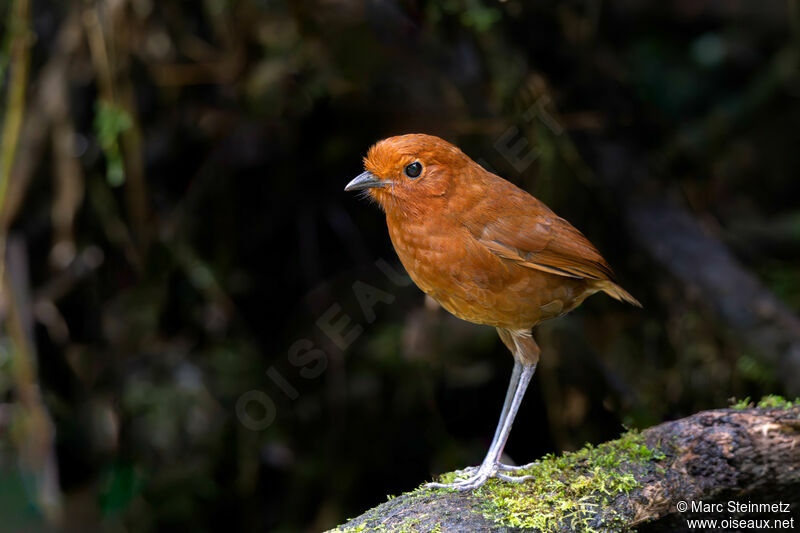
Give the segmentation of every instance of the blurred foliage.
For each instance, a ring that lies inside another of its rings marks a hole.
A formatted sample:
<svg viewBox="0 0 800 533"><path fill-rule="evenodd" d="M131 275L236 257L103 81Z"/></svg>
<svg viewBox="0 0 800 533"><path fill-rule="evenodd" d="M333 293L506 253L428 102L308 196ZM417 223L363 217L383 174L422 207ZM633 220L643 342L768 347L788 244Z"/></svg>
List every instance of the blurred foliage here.
<svg viewBox="0 0 800 533"><path fill-rule="evenodd" d="M119 136L125 131L131 128L132 122L125 110L103 101L99 101L96 110L94 126L95 134L106 160L106 175L109 185L116 187L122 185L125 177L122 156L119 144Z"/></svg>
<svg viewBox="0 0 800 533"><path fill-rule="evenodd" d="M387 276L378 259L399 270L380 212L342 190L372 142L395 133L426 132L444 136L475 159L538 196L595 242L645 310L631 309L598 295L572 314L537 329L544 357L505 451L516 462L617 437L623 430L727 404L727 398L785 394L782 376L719 321L694 288L680 285L631 241L612 190L605 186L594 146L617 142L642 155L651 171L640 187L682 200L713 236L719 239L795 313L800 312L800 153L794 145L800 112L800 24L796 0L754 3L339 0L326 2L258 0L32 2L31 35L19 43L32 54L25 109L8 109L14 19L10 3L0 3L0 121L25 111L2 213L7 290L0 300L0 514L13 530L130 531L320 531L438 473L480 461L492 434L512 363L493 329L463 323L426 302L417 288ZM53 423L61 516L47 514L41 488L47 483L46 456L28 454L21 426L46 449L47 423L34 424L13 367L20 339L30 340L36 390ZM352 289L359 280L392 296L366 314ZM318 324L337 322L364 329L344 350ZM532 164L520 169L501 147L525 140L536 150ZM255 432L239 419L272 415L275 421ZM263 401L237 414L237 400L255 390ZM22 327L16 334L10 326L10 311L18 311Z"/></svg>

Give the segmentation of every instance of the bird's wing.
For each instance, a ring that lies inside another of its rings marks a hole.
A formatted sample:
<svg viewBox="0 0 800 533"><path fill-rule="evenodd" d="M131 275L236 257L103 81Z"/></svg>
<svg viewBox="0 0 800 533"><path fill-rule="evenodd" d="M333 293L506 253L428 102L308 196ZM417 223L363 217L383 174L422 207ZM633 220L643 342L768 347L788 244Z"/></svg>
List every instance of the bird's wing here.
<svg viewBox="0 0 800 533"><path fill-rule="evenodd" d="M599 280L614 280L613 271L597 250L582 233L565 220L556 215L542 203L526 194L527 197L516 197L510 202L506 202L502 210L489 209L490 215L477 223L466 224L475 239L498 256L526 267L566 277Z"/></svg>

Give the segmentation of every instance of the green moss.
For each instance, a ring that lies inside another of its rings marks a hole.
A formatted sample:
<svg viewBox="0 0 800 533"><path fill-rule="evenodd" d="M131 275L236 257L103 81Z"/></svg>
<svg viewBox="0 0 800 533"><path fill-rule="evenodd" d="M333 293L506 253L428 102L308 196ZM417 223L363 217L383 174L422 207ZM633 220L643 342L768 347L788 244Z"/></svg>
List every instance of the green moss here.
<svg viewBox="0 0 800 533"><path fill-rule="evenodd" d="M748 409L753 407L753 402L752 404L751 400L749 396L742 399L738 400L737 401L735 397L730 399L730 408L738 410Z"/></svg>
<svg viewBox="0 0 800 533"><path fill-rule="evenodd" d="M530 475L534 478L522 484L513 484L494 479L489 481L475 493L485 501L484 516L505 526L528 528L536 528L543 532L553 531L565 524L583 531L592 531L592 525L599 512L617 496L628 492L640 485L633 473L636 467L665 458L662 452L648 448L642 435L634 431L630 431L617 440L596 446L588 445L579 451L558 456L549 455L533 464L518 475ZM442 481L450 482L456 477L451 473L442 476ZM608 527L609 516L604 521Z"/></svg>
<svg viewBox="0 0 800 533"><path fill-rule="evenodd" d="M357 526L353 527L345 527L337 528L334 532L347 533L358 533L365 532L370 530L365 523L362 523Z"/></svg>
<svg viewBox="0 0 800 533"><path fill-rule="evenodd" d="M770 408L789 409L800 405L800 398L796 398L794 401L786 399L778 395L766 395L758 402L757 407L762 408Z"/></svg>
<svg viewBox="0 0 800 533"><path fill-rule="evenodd" d="M376 533L389 531L399 533L416 533L425 531L423 522L430 516L426 513L419 514L411 517L407 517L401 522L388 525L383 521L385 518L378 513L353 526L345 524L331 530L331 533L359 533L363 532ZM431 495L432 490L422 485L414 491L402 495L402 504L409 505L417 499L427 497ZM442 525L439 521L431 531L441 531ZM397 495L387 495L387 502L397 499ZM376 507L373 511L381 507Z"/></svg>
<svg viewBox="0 0 800 533"><path fill-rule="evenodd" d="M424 518L424 515L406 520L402 523L401 523L397 529L398 533L409 533L421 531L418 529L422 522L422 518Z"/></svg>
<svg viewBox="0 0 800 533"><path fill-rule="evenodd" d="M756 405L751 401L750 397L746 397L745 399L736 401L735 399L732 399L731 408L740 410L757 407L767 409L789 409L795 407L800 406L800 398L796 398L795 400L788 400L779 395L765 395Z"/></svg>

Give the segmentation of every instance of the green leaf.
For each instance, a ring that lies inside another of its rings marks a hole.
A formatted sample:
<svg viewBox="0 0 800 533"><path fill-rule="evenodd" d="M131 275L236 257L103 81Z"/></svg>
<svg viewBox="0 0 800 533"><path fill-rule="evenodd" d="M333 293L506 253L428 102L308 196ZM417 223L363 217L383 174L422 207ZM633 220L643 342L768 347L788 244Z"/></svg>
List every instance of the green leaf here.
<svg viewBox="0 0 800 533"><path fill-rule="evenodd" d="M121 186L125 180L124 162L119 144L119 136L132 126L132 120L129 114L122 108L110 102L101 100L97 103L94 124L94 130L106 159L106 177L109 184L113 187Z"/></svg>

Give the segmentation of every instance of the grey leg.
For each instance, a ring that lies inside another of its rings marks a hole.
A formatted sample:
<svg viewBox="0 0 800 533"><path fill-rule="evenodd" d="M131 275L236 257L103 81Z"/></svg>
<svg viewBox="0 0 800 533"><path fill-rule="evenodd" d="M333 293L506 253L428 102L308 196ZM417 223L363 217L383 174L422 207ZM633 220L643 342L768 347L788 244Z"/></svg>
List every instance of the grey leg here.
<svg viewBox="0 0 800 533"><path fill-rule="evenodd" d="M508 407L504 406L495 436L487 454L477 471L466 479L447 484L439 483L430 483L426 486L433 488L450 488L458 490L470 490L480 486L491 477L499 477L505 480L519 482L530 478L530 476L513 477L498 473L499 467L499 460L525 392L535 371L536 364L524 365L518 363L521 368L516 385ZM517 363L512 374L511 385L514 385Z"/></svg>
<svg viewBox="0 0 800 533"><path fill-rule="evenodd" d="M505 399L494 435L488 450L490 450L495 447L498 441L513 400L516 391L518 387L523 366L520 362L515 360ZM456 471L460 474L464 474L468 477L477 472L479 466L472 466ZM510 470L516 468L506 465L498 464L499 470Z"/></svg>
<svg viewBox="0 0 800 533"><path fill-rule="evenodd" d="M502 428L509 412L513 399L518 388L523 367L521 363L515 360L513 369L506 395L494 436L489 448L491 450L496 444L500 436Z"/></svg>
<svg viewBox="0 0 800 533"><path fill-rule="evenodd" d="M535 370L536 366L523 366L518 385L514 393L510 407L506 417L502 422L502 429L498 428L500 434L494 443L490 448L484 463L491 459L493 465L498 462L504 448L519 407Z"/></svg>

